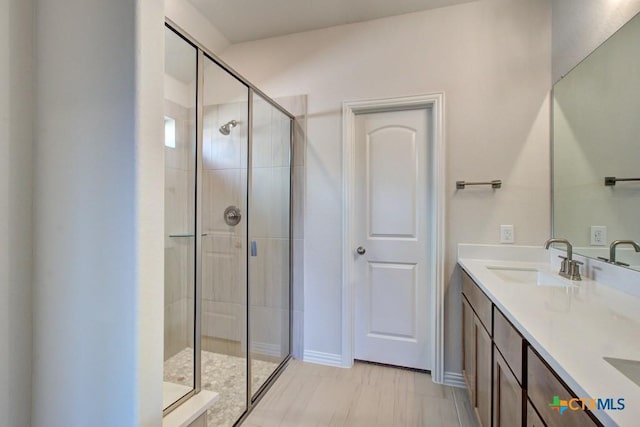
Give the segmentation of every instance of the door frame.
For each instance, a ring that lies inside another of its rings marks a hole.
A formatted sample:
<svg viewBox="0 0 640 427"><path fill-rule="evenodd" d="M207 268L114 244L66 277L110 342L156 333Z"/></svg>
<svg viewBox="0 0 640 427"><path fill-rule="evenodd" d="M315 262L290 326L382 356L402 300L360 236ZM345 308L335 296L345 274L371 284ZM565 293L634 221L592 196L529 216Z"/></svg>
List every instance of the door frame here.
<svg viewBox="0 0 640 427"><path fill-rule="evenodd" d="M445 208L445 166L444 123L444 92L429 94L390 98L344 101L342 105L343 123L343 233L342 255L343 265L342 292L342 367L352 367L354 360L354 307L353 254L355 225L358 222L354 215L355 169L356 156L355 151L355 119L357 114L422 109L431 115L431 126L428 130L431 145L429 163L433 185L432 202L435 207L429 226L429 233L433 236L430 240L432 245L431 259L427 261L431 268L428 278L429 312L430 325L428 342L430 347L432 380L437 383L444 383L444 308Z"/></svg>

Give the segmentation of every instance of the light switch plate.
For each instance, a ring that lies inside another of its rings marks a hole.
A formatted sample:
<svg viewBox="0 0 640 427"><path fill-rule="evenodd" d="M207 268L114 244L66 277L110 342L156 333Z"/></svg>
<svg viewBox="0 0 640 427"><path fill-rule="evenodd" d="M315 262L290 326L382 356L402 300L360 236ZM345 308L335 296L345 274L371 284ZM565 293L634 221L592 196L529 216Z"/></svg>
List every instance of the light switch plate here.
<svg viewBox="0 0 640 427"><path fill-rule="evenodd" d="M591 226L590 239L590 244L593 246L607 246L607 226Z"/></svg>
<svg viewBox="0 0 640 427"><path fill-rule="evenodd" d="M500 228L500 243L514 243L514 226L512 225L501 225Z"/></svg>

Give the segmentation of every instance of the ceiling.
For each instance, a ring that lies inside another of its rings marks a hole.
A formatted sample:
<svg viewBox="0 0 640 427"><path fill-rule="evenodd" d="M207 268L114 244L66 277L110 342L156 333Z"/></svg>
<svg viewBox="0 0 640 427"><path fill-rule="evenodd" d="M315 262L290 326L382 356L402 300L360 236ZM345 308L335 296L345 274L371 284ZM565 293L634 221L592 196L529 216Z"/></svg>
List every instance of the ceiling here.
<svg viewBox="0 0 640 427"><path fill-rule="evenodd" d="M232 43L237 43L299 32L364 21L469 2L475 0L188 0Z"/></svg>

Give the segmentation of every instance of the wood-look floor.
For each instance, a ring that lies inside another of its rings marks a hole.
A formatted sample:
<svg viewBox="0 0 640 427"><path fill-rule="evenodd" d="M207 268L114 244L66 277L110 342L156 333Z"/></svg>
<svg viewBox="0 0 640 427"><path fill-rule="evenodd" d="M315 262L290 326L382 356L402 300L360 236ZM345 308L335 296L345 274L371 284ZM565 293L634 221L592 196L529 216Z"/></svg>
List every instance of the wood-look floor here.
<svg viewBox="0 0 640 427"><path fill-rule="evenodd" d="M469 411L469 402L465 390L434 384L428 374L358 362L350 369L329 367L292 360L287 368L245 421L242 427L264 427L287 426L295 427L318 426L370 427L413 426L475 426Z"/></svg>

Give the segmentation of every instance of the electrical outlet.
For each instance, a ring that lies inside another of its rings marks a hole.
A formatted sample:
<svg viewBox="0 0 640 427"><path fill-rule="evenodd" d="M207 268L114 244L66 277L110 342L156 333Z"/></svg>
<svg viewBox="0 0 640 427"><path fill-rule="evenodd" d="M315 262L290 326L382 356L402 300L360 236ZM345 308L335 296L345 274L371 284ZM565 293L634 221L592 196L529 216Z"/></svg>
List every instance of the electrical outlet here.
<svg viewBox="0 0 640 427"><path fill-rule="evenodd" d="M501 225L500 228L500 243L514 243L514 226L512 225Z"/></svg>
<svg viewBox="0 0 640 427"><path fill-rule="evenodd" d="M591 239L590 237L591 242L590 242L592 246L607 246L607 226L591 226L591 234L590 232Z"/></svg>

